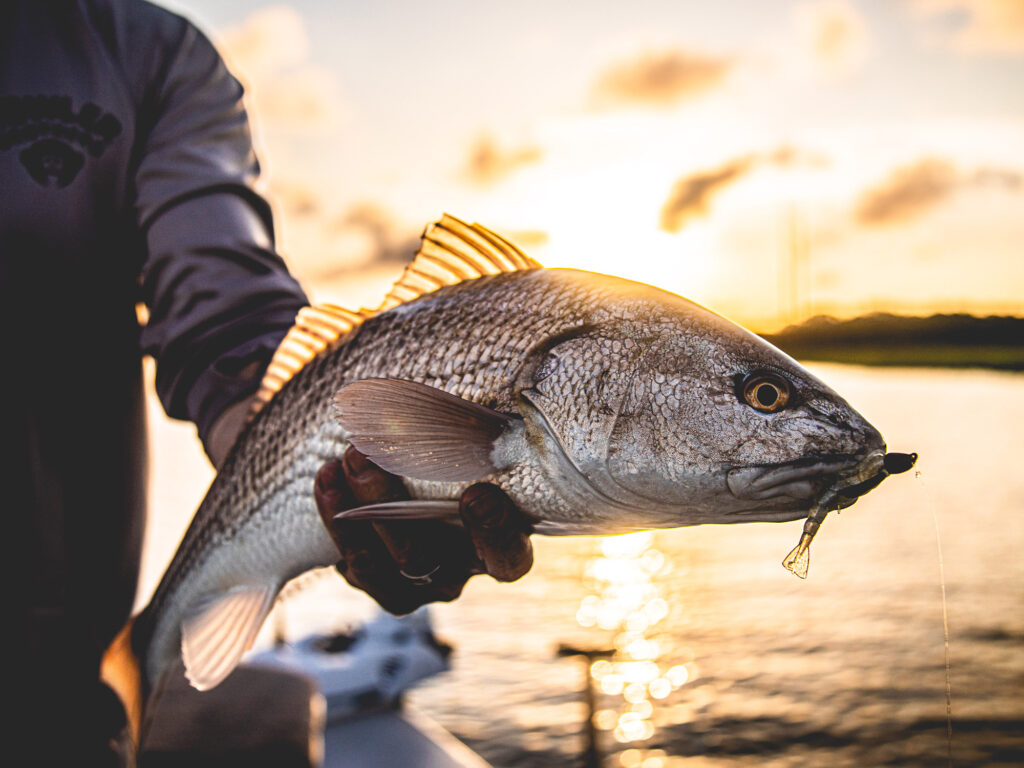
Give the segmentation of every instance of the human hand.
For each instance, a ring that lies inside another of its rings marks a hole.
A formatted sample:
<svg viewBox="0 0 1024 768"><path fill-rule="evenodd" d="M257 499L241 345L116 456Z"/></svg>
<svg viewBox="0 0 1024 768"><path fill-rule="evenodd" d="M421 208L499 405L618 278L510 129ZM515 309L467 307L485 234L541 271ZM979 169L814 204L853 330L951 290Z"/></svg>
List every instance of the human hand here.
<svg viewBox="0 0 1024 768"><path fill-rule="evenodd" d="M481 482L465 490L458 505L464 527L428 520L377 522L365 520L334 520L336 514L358 506L409 499L408 494L400 478L381 469L351 446L340 461L326 462L316 474L315 495L318 510L341 555L337 568L351 585L368 593L386 610L397 615L409 613L424 604L436 601L451 601L458 597L469 577L486 572L498 581L513 581L523 576L533 564L529 522L499 487Z"/></svg>
<svg viewBox="0 0 1024 768"><path fill-rule="evenodd" d="M215 469L220 469L243 428L251 412L255 396L249 396L225 408L211 426L204 447L211 462Z"/></svg>

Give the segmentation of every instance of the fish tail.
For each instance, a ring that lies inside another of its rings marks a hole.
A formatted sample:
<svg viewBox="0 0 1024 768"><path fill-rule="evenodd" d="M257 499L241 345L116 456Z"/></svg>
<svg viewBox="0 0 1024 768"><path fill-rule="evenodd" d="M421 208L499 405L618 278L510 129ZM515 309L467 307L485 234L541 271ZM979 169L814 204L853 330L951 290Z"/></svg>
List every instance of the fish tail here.
<svg viewBox="0 0 1024 768"><path fill-rule="evenodd" d="M117 694L125 710L133 742L137 750L140 745L145 697L142 663L132 641L135 619L131 618L122 628L108 647L103 656L100 669L100 679Z"/></svg>

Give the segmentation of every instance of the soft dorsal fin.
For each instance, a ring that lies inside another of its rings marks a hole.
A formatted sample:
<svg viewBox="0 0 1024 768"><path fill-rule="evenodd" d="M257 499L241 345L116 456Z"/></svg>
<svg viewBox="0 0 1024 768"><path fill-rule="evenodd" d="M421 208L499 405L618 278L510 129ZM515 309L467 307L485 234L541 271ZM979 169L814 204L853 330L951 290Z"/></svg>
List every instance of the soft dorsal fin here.
<svg viewBox="0 0 1024 768"><path fill-rule="evenodd" d="M414 259L393 287L377 311L383 311L444 287L488 275L540 268L540 264L527 256L514 244L479 224L468 224L446 213L440 220L428 226L422 236L421 246Z"/></svg>
<svg viewBox="0 0 1024 768"><path fill-rule="evenodd" d="M299 311L295 323L276 350L262 381L250 415L255 415L281 388L290 378L314 358L326 350L335 348L352 329L374 314L371 310L350 311L335 305L326 304L306 307Z"/></svg>
<svg viewBox="0 0 1024 768"><path fill-rule="evenodd" d="M469 224L445 213L440 220L428 226L423 233L420 247L413 260L377 309L354 312L329 304L303 308L271 360L250 413L250 419L279 391L284 384L315 357L338 346L350 332L367 318L441 288L488 275L540 268L540 264L526 255L514 244L479 224Z"/></svg>

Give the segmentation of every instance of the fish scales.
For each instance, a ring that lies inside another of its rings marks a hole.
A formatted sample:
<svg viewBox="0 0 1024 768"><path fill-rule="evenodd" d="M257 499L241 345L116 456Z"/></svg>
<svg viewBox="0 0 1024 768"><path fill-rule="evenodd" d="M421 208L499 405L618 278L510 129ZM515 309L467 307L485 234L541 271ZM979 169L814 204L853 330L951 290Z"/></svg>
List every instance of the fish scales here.
<svg viewBox="0 0 1024 768"><path fill-rule="evenodd" d="M151 616L161 615L163 626L152 629L172 636L181 612L166 610L168 599L178 599L183 610L191 595L181 593L182 580L192 577L191 592L201 593L222 586L199 578L205 556L266 517L285 521L296 502L282 506L273 502L294 497L303 508L298 518L312 530L300 539L323 537L327 546L314 548L310 561L298 561L294 567L300 571L333 563L338 558L315 509L312 492L316 471L324 461L340 457L348 446L335 422L331 396L347 382L372 377L405 379L427 384L498 410L514 410L512 386L525 353L542 339L563 332L584 322L583 308L601 302L601 288L575 285L554 271L503 274L449 287L366 320L342 346L302 368L253 420L213 482L146 611ZM448 487L409 481L410 491L435 498L451 491ZM445 375L436 351L443 344L449 358L463 361L451 375Z"/></svg>

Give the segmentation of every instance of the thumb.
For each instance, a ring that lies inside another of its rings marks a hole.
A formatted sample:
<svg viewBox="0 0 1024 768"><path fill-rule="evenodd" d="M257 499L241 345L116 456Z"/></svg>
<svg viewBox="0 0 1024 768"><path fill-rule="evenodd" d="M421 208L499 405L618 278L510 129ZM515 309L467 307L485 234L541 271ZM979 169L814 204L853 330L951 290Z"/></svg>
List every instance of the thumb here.
<svg viewBox="0 0 1024 768"><path fill-rule="evenodd" d="M533 551L529 536L531 530L528 522L505 493L494 484L480 483L469 487L460 497L460 512L465 526L471 537L477 556L484 564L488 573L498 581L514 581L527 573L533 564Z"/></svg>

